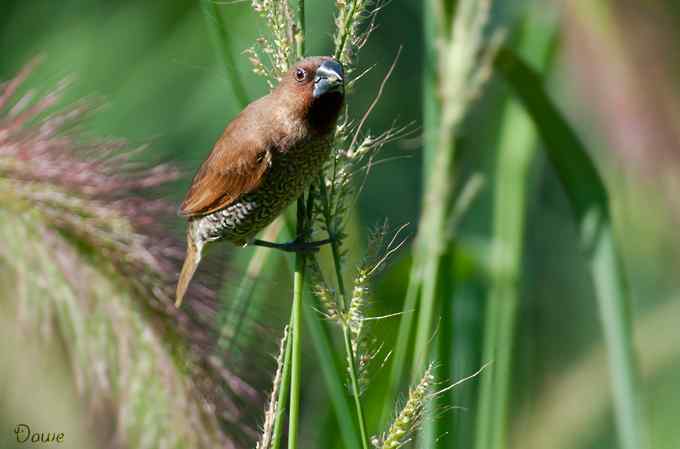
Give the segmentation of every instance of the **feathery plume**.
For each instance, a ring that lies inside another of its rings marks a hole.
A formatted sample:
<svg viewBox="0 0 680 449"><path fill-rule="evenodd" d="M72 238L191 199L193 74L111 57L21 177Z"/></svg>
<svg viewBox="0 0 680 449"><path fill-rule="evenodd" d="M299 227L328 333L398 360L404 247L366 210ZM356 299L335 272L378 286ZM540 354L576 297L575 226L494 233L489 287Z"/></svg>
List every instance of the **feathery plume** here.
<svg viewBox="0 0 680 449"><path fill-rule="evenodd" d="M245 51L252 65L255 74L265 77L266 81L272 90L276 84L287 71L295 56L296 40L302 38L297 27L293 12L288 0L253 0L251 4L252 8L265 22L269 32L267 37L261 36L256 39L256 43Z"/></svg>
<svg viewBox="0 0 680 449"><path fill-rule="evenodd" d="M278 355L276 359L277 367L274 378L272 390L268 407L265 413L265 420L260 439L257 444L256 449L267 449L271 446L274 429L274 425L276 417L279 412L278 395L280 389L283 376L284 362L284 358L288 336L288 326L286 326L280 342L279 351Z"/></svg>
<svg viewBox="0 0 680 449"><path fill-rule="evenodd" d="M0 299L16 308L18 326L28 334L55 341L56 334L68 348L74 377L80 393L95 405L109 401L116 406L117 438L135 447L236 447L234 438L248 440L253 432L243 426L243 405L259 397L254 390L213 356L214 334L211 329L216 300L210 290L197 285L193 307L179 311L172 307L172 290L182 252L182 244L159 225L174 215L174 207L163 201L149 198L154 189L178 177L178 171L166 164L147 169L133 158L142 148L130 150L124 142L111 140L84 141L78 132L85 119L96 111L84 102L65 109L57 108L67 83L62 83L53 91L39 97L34 91L18 94L36 63L27 65L17 76L0 88L0 233L7 244L0 247L0 264L16 281L0 293Z"/></svg>

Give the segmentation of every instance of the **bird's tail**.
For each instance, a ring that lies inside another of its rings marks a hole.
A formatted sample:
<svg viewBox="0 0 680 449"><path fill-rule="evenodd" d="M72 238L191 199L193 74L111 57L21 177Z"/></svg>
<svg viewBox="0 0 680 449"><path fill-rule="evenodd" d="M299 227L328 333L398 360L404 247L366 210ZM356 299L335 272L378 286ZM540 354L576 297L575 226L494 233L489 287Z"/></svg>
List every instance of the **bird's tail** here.
<svg viewBox="0 0 680 449"><path fill-rule="evenodd" d="M190 224L187 230L187 253L180 274L176 290L176 299L175 306L179 308L180 307L189 284L200 262L203 247L202 242L195 242L192 236L192 228Z"/></svg>

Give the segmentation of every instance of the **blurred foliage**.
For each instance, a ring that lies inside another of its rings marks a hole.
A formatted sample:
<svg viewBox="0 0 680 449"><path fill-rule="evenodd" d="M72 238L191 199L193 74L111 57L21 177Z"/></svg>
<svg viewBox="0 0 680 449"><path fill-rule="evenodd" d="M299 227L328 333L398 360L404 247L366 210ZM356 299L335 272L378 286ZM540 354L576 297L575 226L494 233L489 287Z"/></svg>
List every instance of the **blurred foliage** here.
<svg viewBox="0 0 680 449"><path fill-rule="evenodd" d="M675 235L680 213L677 190L680 167L680 58L675 48L680 35L680 9L674 0L539 2L496 0L492 21L512 33L528 8L558 10L559 44L548 85L550 96L569 119L605 179L611 205L614 230L632 290L635 338L642 367L644 404L650 427L651 449L679 448L680 385L677 374L680 364L678 309L680 242ZM152 147L134 156L149 165L172 161L187 175L147 195L178 203L192 175L225 125L241 108L216 56L198 1L0 0L0 80L10 80L36 54L45 58L20 94L32 87L43 93L66 77L75 79L63 96L66 104L85 97L104 103L81 127L85 136L115 136ZM603 339L590 275L579 249L579 237L567 197L554 171L540 150L528 173L527 212L520 278L508 427L512 447L616 448ZM452 381L471 373L480 367L484 310L492 279L489 266L493 237L493 188L484 188L465 216L441 271L451 303L441 309L448 318L450 341L438 350L450 353ZM421 2L394 0L380 13L377 30L358 61L361 68L377 64L353 94L353 111L364 111L400 45L404 46L401 59L367 127L380 130L393 124L422 123L424 46ZM27 337L19 354L10 353L0 361L0 385L25 391L20 397L12 393L12 407L0 410L3 430L27 420L44 429L64 431L84 447L97 447L79 426L89 409L77 400L70 368L58 355L55 369L47 346L37 346ZM257 279L253 309L230 316L251 249L233 250L225 246L212 254L215 259L231 258L220 296L223 302L220 316L241 317L243 343L229 350L234 371L257 372L265 379L272 374L276 340L288 316L290 285L285 256L275 255ZM394 223L418 223L422 185L421 137L388 144L381 156L387 160L374 167L361 196L349 246L363 243L367 229L385 217ZM493 78L456 135L458 187L473 174L483 174L487 186L494 186L505 101L512 94L503 82ZM339 448L337 420L327 399L323 377L305 375L301 442L304 447ZM244 52L262 29L247 3L217 2L232 39L231 48L249 100L266 93L267 85L252 72ZM401 311L411 260L408 250L377 279L369 314L377 316ZM473 443L478 380L456 387L444 416L451 418L457 434L441 440L461 448ZM308 53L329 53L333 4L309 1L307 7ZM373 374L365 398L368 426L376 429L384 404L380 403L388 378L385 369ZM399 318L391 318L371 328L391 348L396 339ZM304 373L316 372L319 363L310 346L303 351ZM5 291L14 290L17 278L1 264L0 283ZM168 215L158 224L179 236L181 223ZM1 431L0 448L15 441L10 429ZM61 374L46 383L43 362ZM253 386L264 393L270 382L259 379ZM104 422L99 432L108 436L110 423ZM247 415L260 414L259 405Z"/></svg>

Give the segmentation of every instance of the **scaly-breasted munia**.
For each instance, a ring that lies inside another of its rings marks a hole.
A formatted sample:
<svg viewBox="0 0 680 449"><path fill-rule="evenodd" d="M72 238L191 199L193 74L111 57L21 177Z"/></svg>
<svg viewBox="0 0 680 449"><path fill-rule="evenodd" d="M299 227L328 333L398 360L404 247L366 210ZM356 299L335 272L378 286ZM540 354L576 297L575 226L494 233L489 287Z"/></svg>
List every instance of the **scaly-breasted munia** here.
<svg viewBox="0 0 680 449"><path fill-rule="evenodd" d="M344 99L343 69L340 63L329 57L311 57L300 61L293 66L271 93L249 104L226 128L207 159L199 169L180 208L180 214L188 218L187 241L187 254L179 278L176 294L176 306L180 305L189 283L200 261L203 248L209 242L224 240L243 246L249 243L290 250L296 250L292 244L277 244L255 240L254 236L271 222L292 202L298 198L316 177L329 156L332 136Z"/></svg>

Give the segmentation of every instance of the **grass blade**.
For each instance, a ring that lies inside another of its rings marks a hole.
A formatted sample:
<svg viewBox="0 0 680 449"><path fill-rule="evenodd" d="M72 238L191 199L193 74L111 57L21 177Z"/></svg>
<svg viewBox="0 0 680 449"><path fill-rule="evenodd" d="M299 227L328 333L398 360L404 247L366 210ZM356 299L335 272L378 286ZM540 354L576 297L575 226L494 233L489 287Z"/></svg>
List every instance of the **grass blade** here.
<svg viewBox="0 0 680 449"><path fill-rule="evenodd" d="M297 443L300 409L301 373L302 368L301 349L302 341L301 337L302 329L302 306L305 284L306 257L304 253L295 252L295 265L293 283L293 300L291 321L292 327L291 375L288 448L297 449ZM303 57L305 52L304 40L305 36L305 9L304 0L298 0L298 22L299 30L296 36L297 42L297 58ZM305 202L305 193L297 201L297 236L305 236L307 227L312 223L306 223Z"/></svg>
<svg viewBox="0 0 680 449"><path fill-rule="evenodd" d="M630 297L616 249L611 220L608 197L604 184L580 139L563 118L546 93L539 75L510 49L502 49L496 59L496 68L512 87L535 124L538 133L545 144L548 158L558 174L576 216L582 248L592 274L605 335L613 393L616 424L621 447L625 449L638 449L646 447L641 401L638 382L638 371L633 343Z"/></svg>
<svg viewBox="0 0 680 449"><path fill-rule="evenodd" d="M304 254L296 253L295 258L294 287L293 285L293 307L291 319L292 331L291 339L292 343L291 361L289 427L288 447L292 449L297 449L297 442L300 407L301 373L302 360L301 359L302 305L305 276L305 258ZM302 217L298 217L300 229L303 225L300 221ZM298 210L300 210L300 204L298 204Z"/></svg>
<svg viewBox="0 0 680 449"><path fill-rule="evenodd" d="M437 100L426 99L425 136L426 141L425 184L422 213L415 247L408 291L404 309L407 314L417 310L417 318L406 315L401 321L386 403L391 402L398 388L403 372L414 320L418 320L415 330L415 346L411 369L411 380L423 372L431 355L431 341L437 319L435 315L439 308L439 302L443 294L439 285L441 279L440 272L442 259L449 248L449 226L455 187L455 143L454 134L464 115L467 107L475 98L487 78L497 35L487 42L485 32L491 1L487 0L479 2L464 0L457 3L451 23L443 23L442 18L447 10L448 2L432 1L427 3L426 33L428 49L437 48L438 52L432 56L433 62L425 67L425 95L436 96ZM424 447L432 447L435 441L431 437L423 443ZM434 80L435 86L429 85Z"/></svg>
<svg viewBox="0 0 680 449"><path fill-rule="evenodd" d="M310 307L305 307L303 311L308 331L319 361L319 366L333 407L338 421L341 437L343 441L343 447L350 449L357 449L361 447L359 431L347 397L345 384L342 376L344 370L333 356L335 352L327 331L324 327L319 315Z"/></svg>
<svg viewBox="0 0 680 449"><path fill-rule="evenodd" d="M233 55L229 48L230 38L225 25L220 15L217 4L214 0L201 0L201 8L208 26L217 55L227 76L235 96L238 102L240 107L245 107L248 103L248 97L243 83L238 73Z"/></svg>
<svg viewBox="0 0 680 449"><path fill-rule="evenodd" d="M488 362L493 361L493 366L482 378L480 391L476 438L476 449L499 449L505 447L506 439L507 415L509 407L516 314L519 302L519 286L521 277L529 172L535 156L536 135L529 117L515 99L509 99L501 125L497 155L494 196L492 264L492 283L486 308L483 361ZM541 10L533 10L521 29L519 47L542 65L548 60L554 33L554 20L544 18Z"/></svg>

